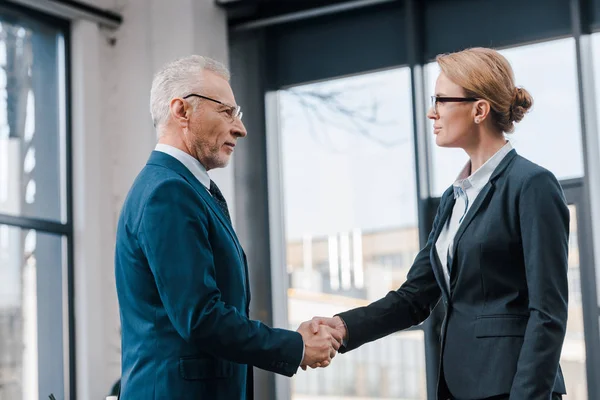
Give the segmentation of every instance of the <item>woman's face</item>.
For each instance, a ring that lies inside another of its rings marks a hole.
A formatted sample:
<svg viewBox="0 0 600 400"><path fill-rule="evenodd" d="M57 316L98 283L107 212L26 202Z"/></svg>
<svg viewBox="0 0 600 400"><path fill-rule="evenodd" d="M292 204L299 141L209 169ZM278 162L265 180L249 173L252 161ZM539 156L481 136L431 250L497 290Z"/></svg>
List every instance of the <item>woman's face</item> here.
<svg viewBox="0 0 600 400"><path fill-rule="evenodd" d="M436 80L435 93L436 100L432 100L432 105L428 111L427 117L433 121L433 132L436 137L436 144L441 147L451 147L464 148L468 147L475 138L476 129L476 125L474 121L475 113L475 102L467 98L463 89L446 77L442 71ZM461 101L449 101L445 102L443 98L453 98Z"/></svg>

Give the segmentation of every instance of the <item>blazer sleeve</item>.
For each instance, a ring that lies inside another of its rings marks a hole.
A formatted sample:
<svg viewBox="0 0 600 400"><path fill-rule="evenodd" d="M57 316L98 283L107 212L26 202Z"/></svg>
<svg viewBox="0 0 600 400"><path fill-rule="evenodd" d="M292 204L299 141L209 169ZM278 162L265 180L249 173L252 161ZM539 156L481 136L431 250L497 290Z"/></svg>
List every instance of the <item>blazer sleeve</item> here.
<svg viewBox="0 0 600 400"><path fill-rule="evenodd" d="M162 183L152 191L145 205L138 233L139 244L147 259L155 280L159 295L171 322L181 337L187 341L192 341L209 354L238 363L250 364L263 369L289 376L295 373L302 360L304 345L300 334L292 331L271 328L258 321L250 320L233 307L223 302L215 278L215 268L208 232L208 222L205 210L201 208L203 203L194 189L185 182L172 180Z"/></svg>
<svg viewBox="0 0 600 400"><path fill-rule="evenodd" d="M568 281L567 277L568 259L569 211L561 188L555 177L548 170L530 177L522 187L518 205L526 276L529 295L529 305L530 315L510 395L510 399L550 399L557 374L561 351L566 329L568 309Z"/></svg>
<svg viewBox="0 0 600 400"><path fill-rule="evenodd" d="M436 280L430 260L430 253L444 206L449 197L449 192L446 192L439 206L426 244L417 255L407 275L407 279L403 285L395 291L390 291L385 297L366 306L347 311L336 315L342 319L346 326L348 337L338 352L343 353L358 348L364 344L420 323L428 317L441 296L441 290Z"/></svg>

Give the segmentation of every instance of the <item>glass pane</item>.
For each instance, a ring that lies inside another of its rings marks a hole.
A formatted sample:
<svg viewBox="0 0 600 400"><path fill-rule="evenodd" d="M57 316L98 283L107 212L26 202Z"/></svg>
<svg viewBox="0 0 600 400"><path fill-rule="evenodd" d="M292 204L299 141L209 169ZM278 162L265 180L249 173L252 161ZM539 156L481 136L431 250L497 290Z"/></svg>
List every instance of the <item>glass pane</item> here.
<svg viewBox="0 0 600 400"><path fill-rule="evenodd" d="M595 99L597 110L596 114L597 122L596 132L598 136L598 143L600 147L600 33L594 33L592 36L593 62L594 68L595 92ZM596 266L597 294L599 309L599 318L600 316L600 257L596 257ZM600 212L600 204L592 204L592 212ZM594 227L594 232L596 235L600 234L600 227Z"/></svg>
<svg viewBox="0 0 600 400"><path fill-rule="evenodd" d="M516 80L516 85L525 87L534 97L534 107L516 127L515 133L507 135L519 154L550 170L560 179L576 178L584 176L580 128L575 50L575 43L573 37L559 40L513 48L500 51L512 65ZM452 184L468 159L465 153L460 149L449 149L436 147L431 122L428 126L432 158L432 196L440 196ZM426 65L427 87L428 93L433 94L439 69L436 63Z"/></svg>
<svg viewBox="0 0 600 400"><path fill-rule="evenodd" d="M63 341L63 287L62 283L63 255L63 239L59 236L0 225L0 306L0 399L29 400L47 398L52 392L58 400L65 398L64 382Z"/></svg>
<svg viewBox="0 0 600 400"><path fill-rule="evenodd" d="M327 316L374 301L402 284L415 256L419 249L410 90L410 74L408 67L301 86L279 92L281 116L281 152L287 251L287 270L289 278L288 311L290 328L296 329L301 322L317 315ZM293 379L293 399L350 399L355 398L426 399L424 343L422 330L395 334L337 357L327 369L299 373Z"/></svg>
<svg viewBox="0 0 600 400"><path fill-rule="evenodd" d="M49 219L65 223L64 202L64 128L65 124L64 89L64 58L62 37L58 30L32 22L21 21L12 15L9 23L0 8L0 213Z"/></svg>
<svg viewBox="0 0 600 400"><path fill-rule="evenodd" d="M600 135L600 33L593 33L592 36L592 51L594 70L595 92L595 98L597 110L596 114L597 120L597 134Z"/></svg>
<svg viewBox="0 0 600 400"><path fill-rule="evenodd" d="M577 212L575 204L569 206L571 220L570 227L568 271L569 289L569 307L567 329L565 340L560 361L567 387L567 395L563 400L587 400L586 361L586 356L583 319L583 312L581 294L577 221Z"/></svg>

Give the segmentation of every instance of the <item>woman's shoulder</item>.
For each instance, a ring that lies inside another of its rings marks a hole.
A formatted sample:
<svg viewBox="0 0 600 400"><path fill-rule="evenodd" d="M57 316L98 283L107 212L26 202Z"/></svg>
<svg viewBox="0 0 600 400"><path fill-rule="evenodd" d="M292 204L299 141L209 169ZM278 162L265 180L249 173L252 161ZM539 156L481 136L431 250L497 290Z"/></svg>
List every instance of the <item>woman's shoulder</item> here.
<svg viewBox="0 0 600 400"><path fill-rule="evenodd" d="M554 177L554 174L550 171L542 166L524 157L517 154L514 161L513 166L510 170L510 175L521 178L526 181L539 176Z"/></svg>
<svg viewBox="0 0 600 400"><path fill-rule="evenodd" d="M512 168L510 169L508 178L519 182L522 186L526 186L534 184L542 184L546 183L553 186L558 184L558 180L552 172L540 165L524 157L517 155L515 158Z"/></svg>

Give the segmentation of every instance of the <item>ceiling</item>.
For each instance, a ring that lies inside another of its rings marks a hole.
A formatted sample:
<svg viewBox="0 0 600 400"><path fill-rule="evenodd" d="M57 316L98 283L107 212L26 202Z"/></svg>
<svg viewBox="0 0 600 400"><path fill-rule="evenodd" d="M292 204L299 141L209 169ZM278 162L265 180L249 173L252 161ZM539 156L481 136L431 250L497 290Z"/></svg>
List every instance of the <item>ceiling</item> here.
<svg viewBox="0 0 600 400"><path fill-rule="evenodd" d="M344 3L357 3L357 0L214 0L218 5L226 9L230 23L235 24L261 19L270 18L292 13L331 6L340 5ZM368 1L362 0L361 2L369 3Z"/></svg>

